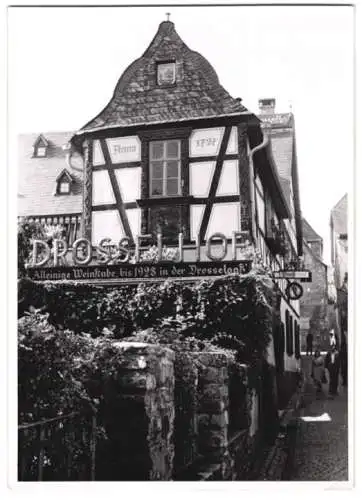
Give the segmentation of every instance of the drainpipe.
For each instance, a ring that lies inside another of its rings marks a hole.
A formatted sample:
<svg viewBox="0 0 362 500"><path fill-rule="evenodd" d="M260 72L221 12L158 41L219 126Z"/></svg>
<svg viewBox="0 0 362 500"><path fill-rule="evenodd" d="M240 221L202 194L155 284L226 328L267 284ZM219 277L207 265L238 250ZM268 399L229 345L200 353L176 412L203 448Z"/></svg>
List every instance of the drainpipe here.
<svg viewBox="0 0 362 500"><path fill-rule="evenodd" d="M253 157L256 152L266 147L269 143L269 136L262 129L263 138L262 142L249 151L249 182L250 200L251 210L252 218L251 216L252 236L255 244L256 242L256 224L254 215L255 213L255 204L254 181L254 170Z"/></svg>
<svg viewBox="0 0 362 500"><path fill-rule="evenodd" d="M72 147L68 149L68 150L65 157L65 161L70 171L73 170L80 172L81 172L85 171L81 168L72 165L71 160L72 157L74 152Z"/></svg>

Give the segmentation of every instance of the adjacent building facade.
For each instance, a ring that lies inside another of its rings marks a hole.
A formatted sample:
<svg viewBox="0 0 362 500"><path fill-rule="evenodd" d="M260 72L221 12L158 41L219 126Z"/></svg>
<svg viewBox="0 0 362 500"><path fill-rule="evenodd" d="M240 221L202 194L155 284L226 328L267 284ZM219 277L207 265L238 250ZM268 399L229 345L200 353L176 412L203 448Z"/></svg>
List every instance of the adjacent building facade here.
<svg viewBox="0 0 362 500"><path fill-rule="evenodd" d="M348 197L346 193L333 208L331 212L330 224L331 234L331 260L334 271L334 279L337 295L337 320L338 324L337 333L339 337L340 346L342 353L345 358L345 367L347 363L348 327ZM347 376L345 368L344 378L346 383Z"/></svg>
<svg viewBox="0 0 362 500"><path fill-rule="evenodd" d="M324 351L329 348L329 333L331 328L330 319L330 307L328 293L328 281L327 266L323 261L323 240L315 231L307 221L303 218L303 241L304 263L306 268L312 271L312 283L303 283L303 288L304 292L300 302L301 314L301 338L302 346L306 351L306 336L309 332L313 334L313 338L314 348L318 347Z"/></svg>
<svg viewBox="0 0 362 500"><path fill-rule="evenodd" d="M279 266L284 269L286 268L295 269L299 268L303 260L303 231L299 194L296 137L294 116L291 112L285 113L276 112L276 100L272 98L259 99L259 118L262 124L262 129L267 138L271 161L277 174L288 211L288 216L281 223L285 245L283 256L279 255ZM300 300L291 300L285 295L288 280L278 281L278 286L281 291L280 314L282 325L281 337L282 341L281 352L282 375L283 385L288 379L288 375L294 372L299 366L300 338ZM293 387L293 379L290 379L290 387ZM286 395L290 394L292 389L286 390ZM266 217L267 223L271 223L270 218ZM270 235L270 225L268 229Z"/></svg>

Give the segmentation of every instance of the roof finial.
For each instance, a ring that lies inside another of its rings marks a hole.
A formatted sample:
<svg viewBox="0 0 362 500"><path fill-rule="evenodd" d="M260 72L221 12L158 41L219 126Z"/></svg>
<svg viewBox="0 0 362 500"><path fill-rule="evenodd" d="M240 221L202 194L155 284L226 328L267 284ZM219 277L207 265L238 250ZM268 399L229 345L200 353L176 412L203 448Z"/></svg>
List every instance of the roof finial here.
<svg viewBox="0 0 362 500"><path fill-rule="evenodd" d="M170 13L166 13L167 19L168 22L169 20L169 18L171 14Z"/></svg>

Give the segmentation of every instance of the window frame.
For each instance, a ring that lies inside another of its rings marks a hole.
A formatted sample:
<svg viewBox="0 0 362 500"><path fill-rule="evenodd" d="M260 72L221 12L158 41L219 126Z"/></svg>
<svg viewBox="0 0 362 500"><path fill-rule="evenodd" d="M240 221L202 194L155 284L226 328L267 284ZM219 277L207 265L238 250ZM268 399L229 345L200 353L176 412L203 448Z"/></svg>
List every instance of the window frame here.
<svg viewBox="0 0 362 500"><path fill-rule="evenodd" d="M58 186L58 194L63 195L65 195L70 194L71 190L70 182L68 181L66 181L62 180L64 181L59 181ZM62 191L61 186L63 185L67 185L67 191Z"/></svg>
<svg viewBox="0 0 362 500"><path fill-rule="evenodd" d="M161 87L162 88L166 87L175 86L176 84L176 60L166 60L164 61L158 61L156 64L156 83L157 87ZM159 70L161 66L165 66L167 65L172 65L173 67L173 81L171 82L160 83L159 74Z"/></svg>
<svg viewBox="0 0 362 500"><path fill-rule="evenodd" d="M181 152L182 143L181 139L168 139L164 140L154 140L149 142L149 198L169 198L182 196L182 150ZM167 144L171 142L176 142L178 145L178 153L177 158L169 158L167 155ZM177 177L167 177L167 166L169 161L174 161L178 163L178 168ZM168 179L177 179L177 194L167 194L167 183ZM163 153L161 158L152 158L152 148L154 144L163 144ZM153 163L162 161L162 178L155 178L153 174ZM152 191L153 181L162 179L162 194L153 194Z"/></svg>
<svg viewBox="0 0 362 500"><path fill-rule="evenodd" d="M47 149L47 147L45 146L37 146L35 149L35 157L43 158L46 157ZM42 151L42 154L39 153L39 151Z"/></svg>

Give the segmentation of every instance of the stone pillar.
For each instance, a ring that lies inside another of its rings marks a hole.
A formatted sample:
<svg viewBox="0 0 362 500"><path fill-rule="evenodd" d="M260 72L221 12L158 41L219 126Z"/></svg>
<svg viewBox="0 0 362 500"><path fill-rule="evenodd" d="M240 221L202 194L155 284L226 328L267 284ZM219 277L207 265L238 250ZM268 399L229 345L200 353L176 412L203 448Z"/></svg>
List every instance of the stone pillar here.
<svg viewBox="0 0 362 500"><path fill-rule="evenodd" d="M175 354L175 424L174 441L175 445L174 478L176 480L183 479L187 473L187 468L193 463L197 456L198 434L198 420L197 416L198 398L197 390L198 382L198 372L195 361L195 357L189 352L177 352Z"/></svg>
<svg viewBox="0 0 362 500"><path fill-rule="evenodd" d="M121 342L114 344L120 351L121 358L117 364L117 371L114 377L115 385L111 385L109 394L105 394L106 402L103 414L103 423L108 436L108 443L100 457L101 480L171 480L173 471L174 447L173 442L174 420L174 353L170 349L156 345L133 342Z"/></svg>
<svg viewBox="0 0 362 500"><path fill-rule="evenodd" d="M197 360L199 368L198 387L199 394L198 417L198 429L199 433L198 442L198 449L199 453L205 456L210 462L220 464L220 470L218 479L228 479L231 473L231 468L230 459L228 451L228 424L229 420L228 409L229 403L228 380L228 358L224 353L218 352L203 352L197 354Z"/></svg>

